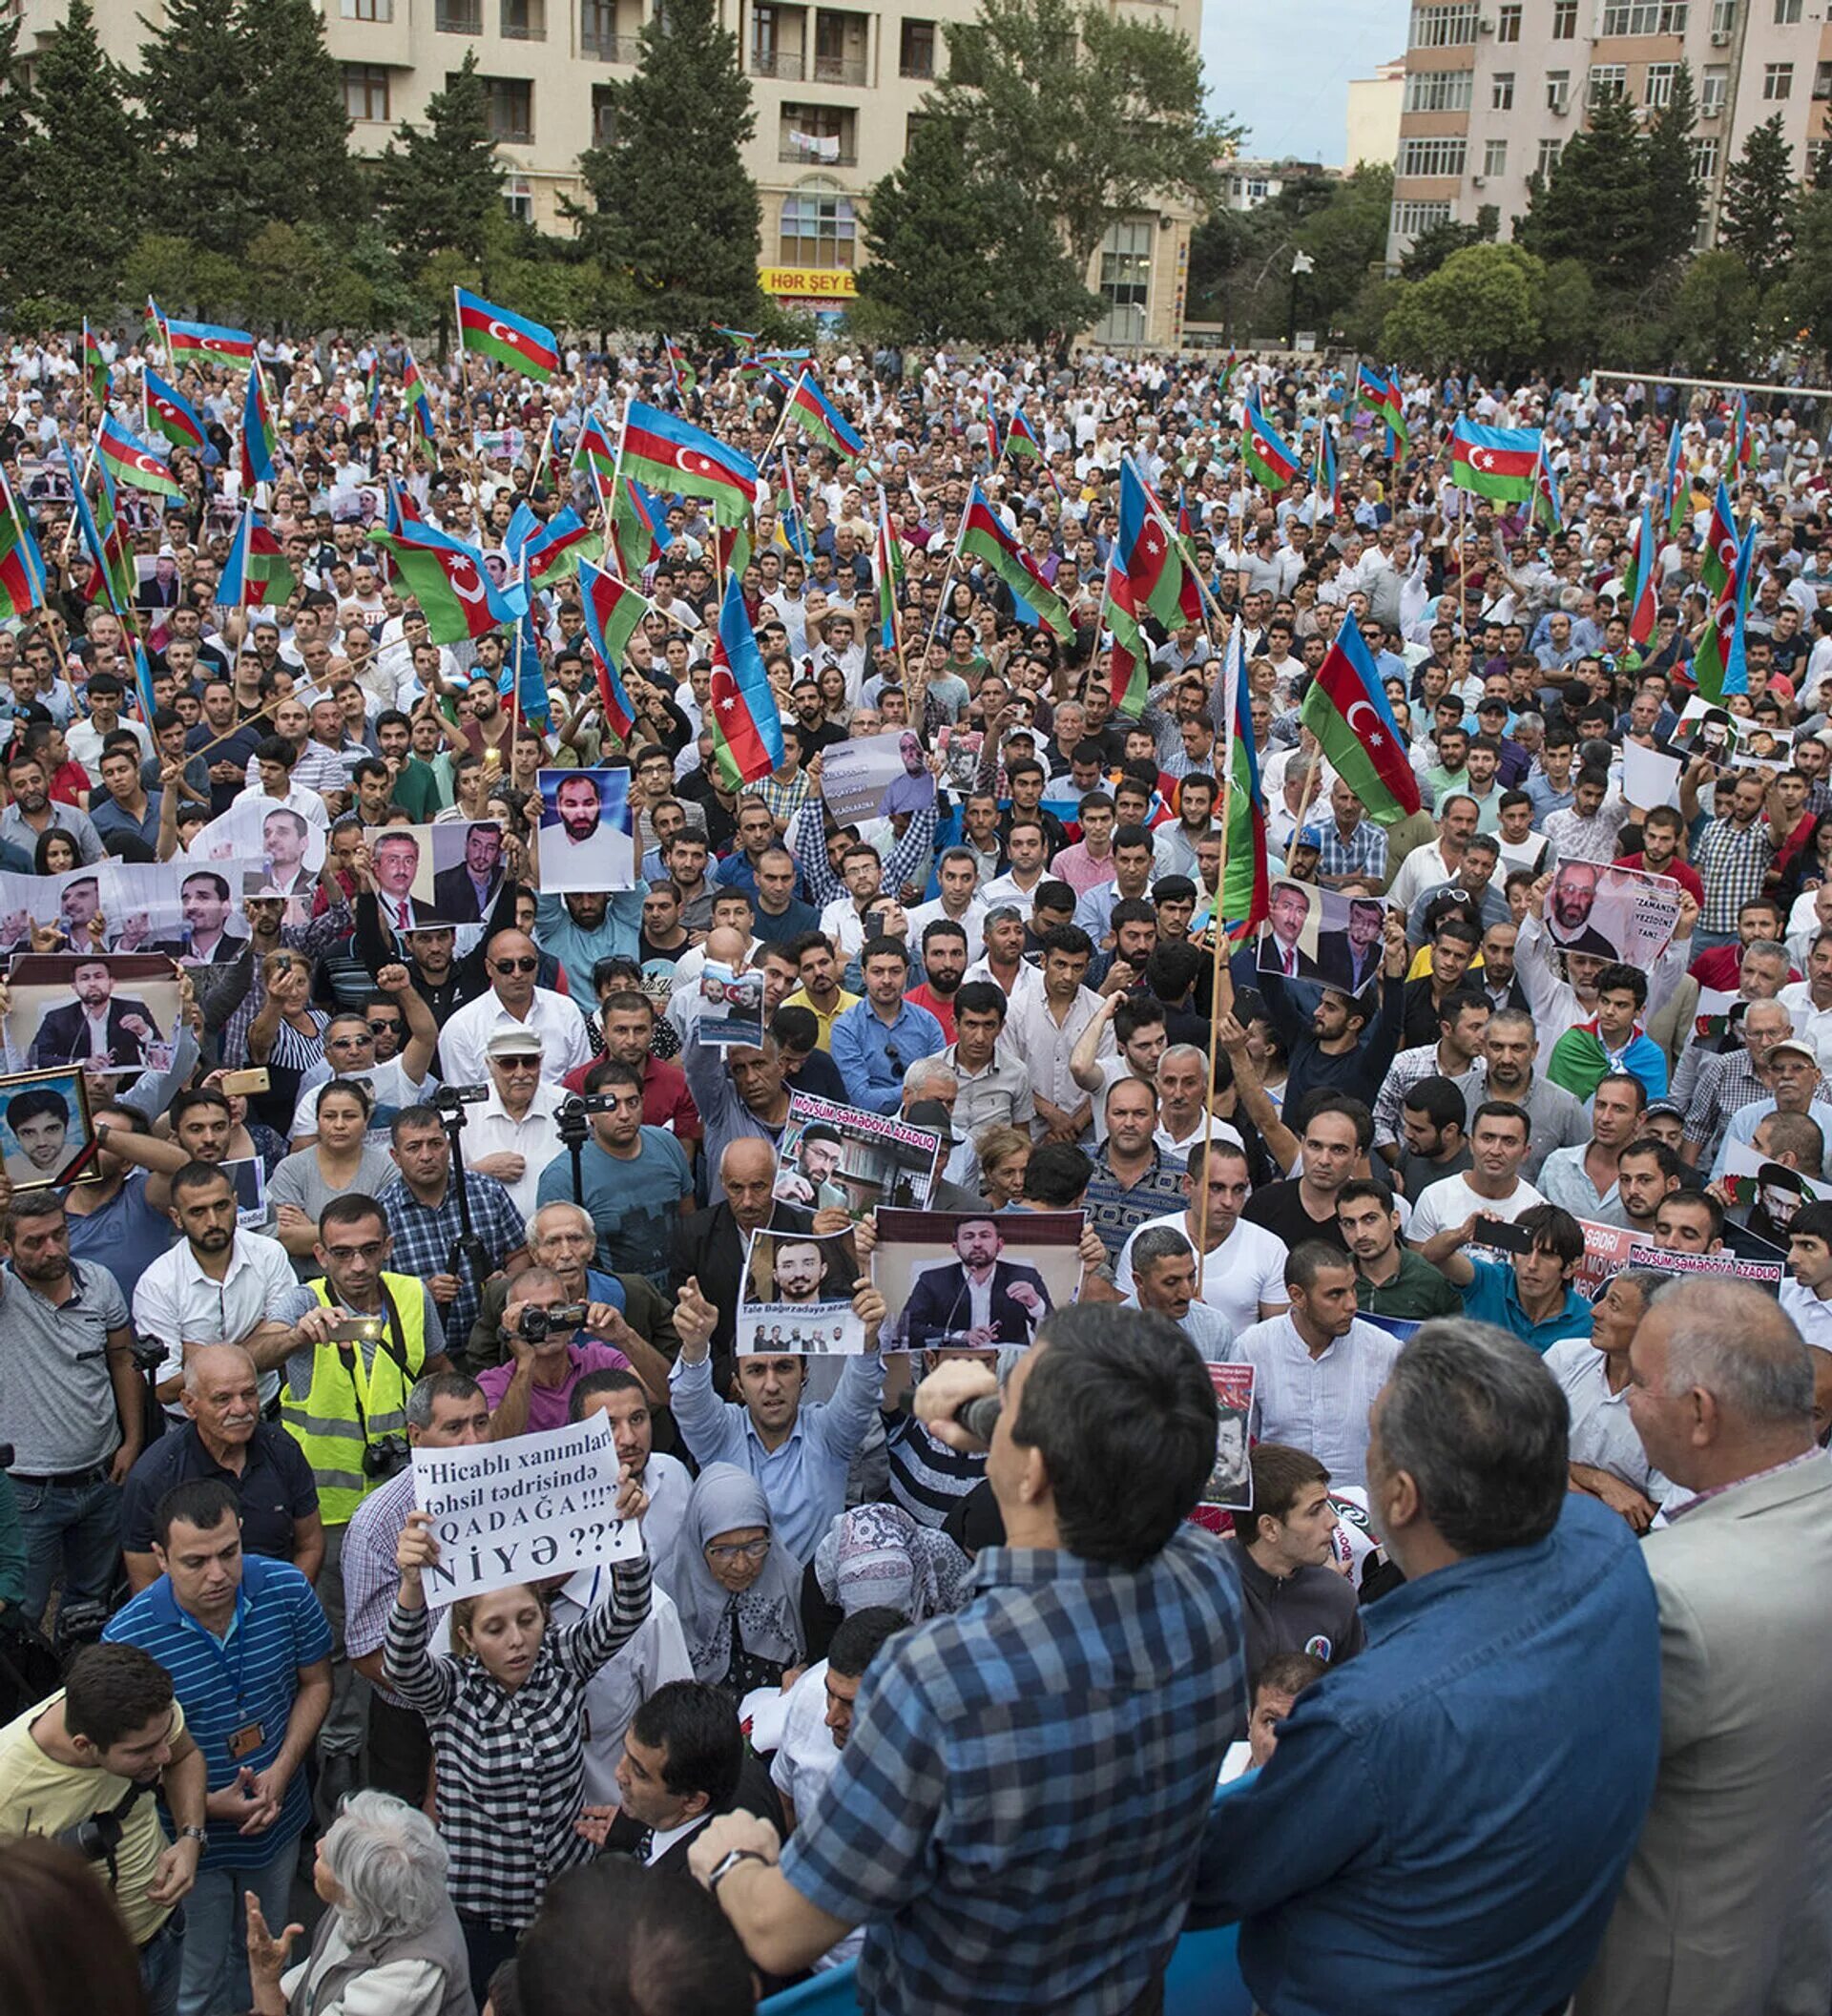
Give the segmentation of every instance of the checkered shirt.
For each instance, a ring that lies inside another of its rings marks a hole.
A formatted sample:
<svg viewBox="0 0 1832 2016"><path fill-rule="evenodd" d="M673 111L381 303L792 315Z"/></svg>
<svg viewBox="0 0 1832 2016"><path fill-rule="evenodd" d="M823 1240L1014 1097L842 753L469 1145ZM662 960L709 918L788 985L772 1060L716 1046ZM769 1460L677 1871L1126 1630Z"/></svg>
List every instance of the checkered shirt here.
<svg viewBox="0 0 1832 2016"><path fill-rule="evenodd" d="M424 1278L451 1271L453 1249L462 1233L456 1178L448 1181L445 1198L436 1209L422 1204L404 1180L397 1178L385 1190L381 1197L393 1243L392 1271ZM472 1231L485 1246L489 1272L500 1271L508 1257L526 1243L526 1224L500 1180L468 1170L464 1177ZM441 1321L454 1352L466 1349L482 1294L472 1266L467 1263L456 1270L461 1286L454 1300L441 1309Z"/></svg>
<svg viewBox="0 0 1832 2016"><path fill-rule="evenodd" d="M1690 859L1701 881L1706 894L1697 927L1704 932L1734 932L1742 904L1763 893L1765 876L1777 851L1767 822L1760 818L1742 829L1727 818L1715 818L1705 825L1693 846Z"/></svg>

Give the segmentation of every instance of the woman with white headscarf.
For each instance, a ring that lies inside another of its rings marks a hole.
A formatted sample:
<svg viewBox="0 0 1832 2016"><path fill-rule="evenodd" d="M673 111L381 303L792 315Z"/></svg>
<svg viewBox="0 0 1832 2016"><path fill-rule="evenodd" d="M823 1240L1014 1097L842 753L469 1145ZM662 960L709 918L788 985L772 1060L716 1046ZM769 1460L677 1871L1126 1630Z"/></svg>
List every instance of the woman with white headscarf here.
<svg viewBox="0 0 1832 2016"><path fill-rule="evenodd" d="M696 1678L723 1687L738 1701L754 1689L780 1685L785 1671L802 1662L803 1639L799 1613L800 1566L775 1537L768 1502L753 1478L733 1465L714 1463L701 1471L690 1494L668 1588L677 1604Z"/></svg>

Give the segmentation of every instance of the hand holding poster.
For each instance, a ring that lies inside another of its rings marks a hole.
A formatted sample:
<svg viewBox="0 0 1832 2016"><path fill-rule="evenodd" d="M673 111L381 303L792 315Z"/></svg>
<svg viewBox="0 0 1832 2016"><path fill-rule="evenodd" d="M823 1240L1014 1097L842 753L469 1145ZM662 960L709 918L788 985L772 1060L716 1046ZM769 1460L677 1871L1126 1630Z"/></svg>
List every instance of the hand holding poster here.
<svg viewBox="0 0 1832 2016"><path fill-rule="evenodd" d="M922 742L913 731L905 730L830 744L822 757L822 794L828 810L839 823L922 810L934 802L936 782L927 768Z"/></svg>
<svg viewBox="0 0 1832 2016"><path fill-rule="evenodd" d="M859 1110L800 1092L792 1092L773 1195L777 1199L813 1210L843 1208L859 1220L881 1205L921 1209L927 1203L943 1138L938 1132L913 1127L897 1117Z"/></svg>
<svg viewBox="0 0 1832 2016"><path fill-rule="evenodd" d="M1629 1253L1629 1266L1677 1276L1712 1276L1735 1279L1778 1295L1785 1271L1784 1263L1743 1258L1728 1251L1708 1252L1672 1251L1644 1242L1635 1244Z"/></svg>
<svg viewBox="0 0 1832 2016"><path fill-rule="evenodd" d="M522 1582L566 1576L583 1568L633 1557L644 1550L640 1525L615 1517L620 1469L608 1416L596 1413L578 1424L470 1447L416 1448L413 1453L415 1505L430 1515L440 1559L423 1574L428 1601L444 1604Z"/></svg>
<svg viewBox="0 0 1832 2016"><path fill-rule="evenodd" d="M877 1241L872 1256L872 1278L891 1311L900 1335L899 1347L990 1349L1027 1348L1051 1310L1074 1300L1081 1278L1079 1246L1086 1216L1080 1212L976 1214L885 1209L876 1216Z"/></svg>
<svg viewBox="0 0 1832 2016"><path fill-rule="evenodd" d="M1355 996L1377 981L1384 960L1384 906L1379 900L1348 896L1282 879L1272 883L1270 915L1258 943L1257 969L1289 978L1309 980Z"/></svg>
<svg viewBox="0 0 1832 2016"><path fill-rule="evenodd" d="M1249 1431L1254 1396L1255 1367L1250 1364L1211 1364L1207 1367L1216 1394L1218 1408L1216 1461L1201 1495L1201 1504L1231 1511L1248 1511L1252 1508L1253 1493L1249 1451Z"/></svg>
<svg viewBox="0 0 1832 2016"><path fill-rule="evenodd" d="M728 965L708 961L702 969L699 981L700 1012L696 1027L699 1042L712 1048L729 1048L741 1045L760 1047L763 1036L764 982L761 972L736 973Z"/></svg>
<svg viewBox="0 0 1832 2016"><path fill-rule="evenodd" d="M760 1229L750 1234L737 1313L735 1348L738 1354L827 1356L862 1354L866 1348L865 1322L853 1311L853 1299L862 1271L855 1243L849 1232L823 1236Z"/></svg>

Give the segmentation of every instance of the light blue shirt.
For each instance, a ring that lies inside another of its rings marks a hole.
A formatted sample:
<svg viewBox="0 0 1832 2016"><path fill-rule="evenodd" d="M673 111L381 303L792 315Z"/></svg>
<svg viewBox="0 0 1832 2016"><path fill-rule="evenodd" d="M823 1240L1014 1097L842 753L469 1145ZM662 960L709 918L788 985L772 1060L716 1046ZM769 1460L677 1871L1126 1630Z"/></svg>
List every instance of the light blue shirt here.
<svg viewBox="0 0 1832 2016"><path fill-rule="evenodd" d="M603 924L590 932L576 923L560 896L546 894L537 897L537 929L542 949L555 955L565 971L571 997L581 1005L594 1003L597 997L593 983L593 968L598 960L614 956L637 958L644 885L611 893Z"/></svg>
<svg viewBox="0 0 1832 2016"><path fill-rule="evenodd" d="M905 1000L895 1020L886 1025L867 999L842 1011L832 1024L829 1051L844 1081L851 1105L883 1114L896 1113L900 1107L904 1073L917 1059L941 1053L947 1040L939 1021L929 1011Z"/></svg>

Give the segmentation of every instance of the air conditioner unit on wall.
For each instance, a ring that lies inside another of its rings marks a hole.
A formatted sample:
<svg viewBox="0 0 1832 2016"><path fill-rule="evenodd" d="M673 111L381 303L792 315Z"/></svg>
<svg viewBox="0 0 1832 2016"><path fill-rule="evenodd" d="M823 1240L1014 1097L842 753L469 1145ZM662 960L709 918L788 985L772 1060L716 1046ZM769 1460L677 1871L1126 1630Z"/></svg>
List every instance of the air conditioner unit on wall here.
<svg viewBox="0 0 1832 2016"><path fill-rule="evenodd" d="M1727 46L1731 39L1730 31L1724 30L1713 30L1710 38L1712 47L1719 48Z"/></svg>

